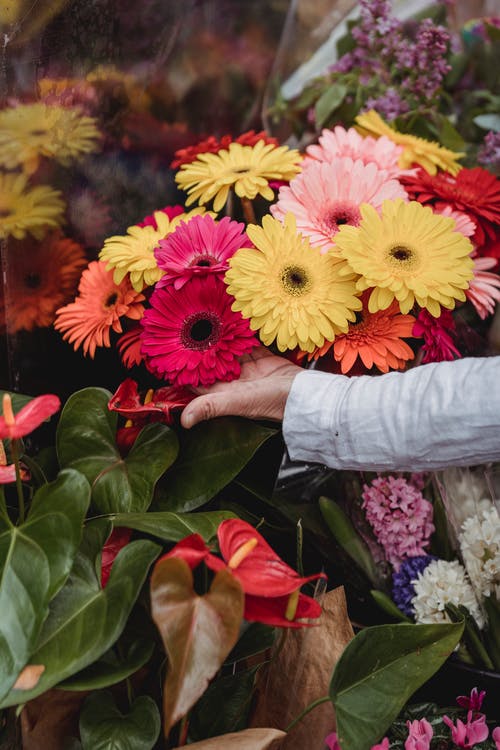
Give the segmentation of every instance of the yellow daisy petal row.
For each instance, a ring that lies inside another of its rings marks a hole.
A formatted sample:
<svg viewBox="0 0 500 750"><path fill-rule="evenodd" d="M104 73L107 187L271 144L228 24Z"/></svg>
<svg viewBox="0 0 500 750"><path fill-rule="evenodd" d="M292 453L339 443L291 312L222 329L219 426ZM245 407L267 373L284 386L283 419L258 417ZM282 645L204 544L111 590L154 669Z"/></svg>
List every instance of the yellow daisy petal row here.
<svg viewBox="0 0 500 750"><path fill-rule="evenodd" d="M61 192L47 185L39 185L31 188L27 187L27 177L22 174L0 174L0 238L11 236L17 239L23 239L28 232L39 240L43 239L49 228L59 227L64 220L65 204L61 196Z"/></svg>

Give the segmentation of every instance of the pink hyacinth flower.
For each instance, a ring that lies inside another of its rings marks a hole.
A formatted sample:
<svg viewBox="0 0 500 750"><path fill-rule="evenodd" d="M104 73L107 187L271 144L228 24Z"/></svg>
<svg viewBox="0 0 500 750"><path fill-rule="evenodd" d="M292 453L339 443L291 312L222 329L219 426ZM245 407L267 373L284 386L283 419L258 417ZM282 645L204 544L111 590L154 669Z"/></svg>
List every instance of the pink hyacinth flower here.
<svg viewBox="0 0 500 750"><path fill-rule="evenodd" d="M467 750L474 747L477 744L484 741L488 736L489 730L486 724L486 718L483 714L479 714L476 719L473 719L473 713L470 709L467 714L467 722L465 723L458 719L456 727L448 716L443 716L444 723L451 729L452 739L453 743L458 747Z"/></svg>
<svg viewBox="0 0 500 750"><path fill-rule="evenodd" d="M425 718L420 720L407 721L408 733L409 731L408 737L405 742L405 750L429 750L430 746L430 742L433 736L433 728Z"/></svg>

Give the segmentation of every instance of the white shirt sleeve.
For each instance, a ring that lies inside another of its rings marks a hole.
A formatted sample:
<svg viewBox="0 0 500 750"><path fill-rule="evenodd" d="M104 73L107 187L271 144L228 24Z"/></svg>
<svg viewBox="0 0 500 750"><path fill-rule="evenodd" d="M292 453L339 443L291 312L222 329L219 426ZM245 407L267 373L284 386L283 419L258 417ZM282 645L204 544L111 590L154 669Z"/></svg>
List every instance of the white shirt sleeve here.
<svg viewBox="0 0 500 750"><path fill-rule="evenodd" d="M314 371L303 371L295 377L286 405L283 426L284 437L291 460L318 462L337 469L384 471L417 471L434 470L450 466L469 466L500 460L500 356L485 358L467 358L460 360L422 365L403 373L393 372L384 375L351 377Z"/></svg>

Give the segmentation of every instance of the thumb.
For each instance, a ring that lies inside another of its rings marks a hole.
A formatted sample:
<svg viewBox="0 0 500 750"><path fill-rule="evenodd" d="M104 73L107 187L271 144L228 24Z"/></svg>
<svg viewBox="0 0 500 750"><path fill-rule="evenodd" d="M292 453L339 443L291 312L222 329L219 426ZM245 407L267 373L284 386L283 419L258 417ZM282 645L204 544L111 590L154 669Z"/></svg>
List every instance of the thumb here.
<svg viewBox="0 0 500 750"><path fill-rule="evenodd" d="M198 423L202 421L208 420L216 417L228 415L230 412L230 407L226 394L211 393L199 396L191 401L183 410L181 416L181 424L184 428L189 429Z"/></svg>

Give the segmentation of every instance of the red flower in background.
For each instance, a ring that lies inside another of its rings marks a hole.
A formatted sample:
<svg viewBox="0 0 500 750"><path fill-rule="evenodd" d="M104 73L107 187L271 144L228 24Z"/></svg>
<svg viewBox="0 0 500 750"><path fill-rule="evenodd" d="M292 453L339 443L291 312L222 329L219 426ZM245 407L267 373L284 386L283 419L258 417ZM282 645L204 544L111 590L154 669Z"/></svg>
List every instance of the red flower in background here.
<svg viewBox="0 0 500 750"><path fill-rule="evenodd" d="M212 136L193 145L185 148L180 149L175 152L175 158L170 165L173 170L184 164L193 162L200 153L217 153L223 149L227 149L233 141L242 145L254 146L259 140L263 140L268 144L279 145L277 139L269 136L263 131L255 132L254 130L250 130L235 138L227 134L223 136L219 140Z"/></svg>
<svg viewBox="0 0 500 750"><path fill-rule="evenodd" d="M245 593L245 604L244 617L249 621L256 621L275 626L296 628L311 625L307 620L317 619L321 613L321 607L316 600L299 592L300 588L303 584L321 577L325 577L323 573L302 577L287 565L272 549L261 535L249 524L239 519L232 519L221 522L217 534L223 559L212 554L200 535L192 534L176 545L164 558L175 557L182 559L193 569L203 562L212 570L228 569L240 583Z"/></svg>
<svg viewBox="0 0 500 750"><path fill-rule="evenodd" d="M456 331L453 316L449 310L444 310L438 318L433 317L427 310L423 309L419 313L418 318L413 327L413 336L424 339L422 350L423 355L422 364L433 362L446 361L451 361L462 356L456 347L450 334Z"/></svg>
<svg viewBox="0 0 500 750"><path fill-rule="evenodd" d="M11 439L21 438L30 433L38 427L46 420L58 411L60 407L60 400L56 395L48 394L37 397L33 399L23 407L19 411L15 416L13 412L11 397L8 393L3 395L3 416L0 416L0 439L8 438Z"/></svg>
<svg viewBox="0 0 500 750"><path fill-rule="evenodd" d="M181 411L196 395L184 388L170 386L148 391L143 401L140 396L137 382L130 378L126 378L120 385L109 401L108 406L109 410L117 412L121 415L136 422L163 422L169 425L174 423L174 412Z"/></svg>
<svg viewBox="0 0 500 750"><path fill-rule="evenodd" d="M124 527L119 527L114 529L105 544L102 550L101 573L101 587L104 588L107 583L116 557L121 549L129 543L132 534L132 530Z"/></svg>

